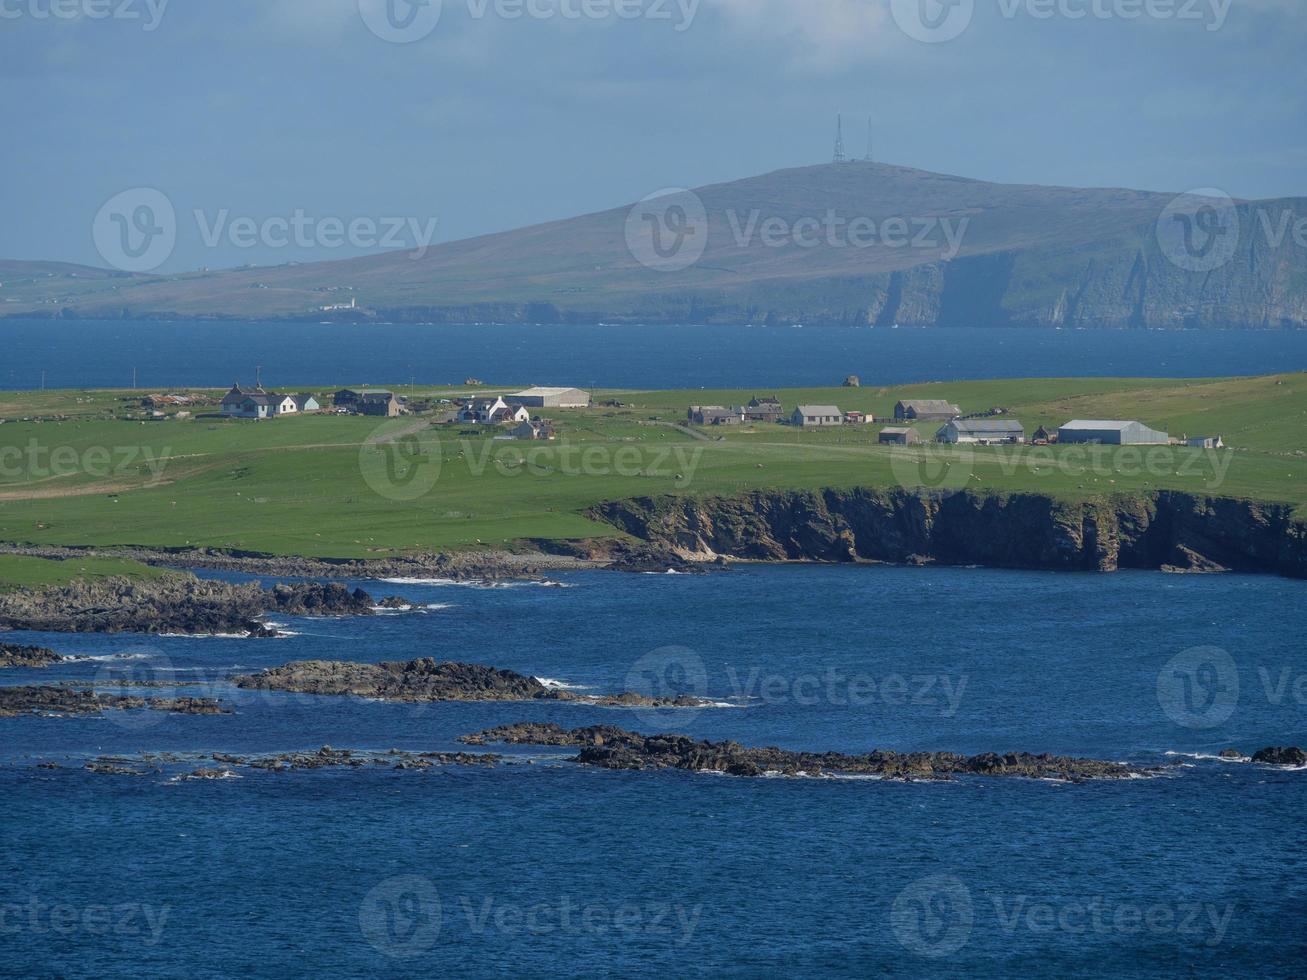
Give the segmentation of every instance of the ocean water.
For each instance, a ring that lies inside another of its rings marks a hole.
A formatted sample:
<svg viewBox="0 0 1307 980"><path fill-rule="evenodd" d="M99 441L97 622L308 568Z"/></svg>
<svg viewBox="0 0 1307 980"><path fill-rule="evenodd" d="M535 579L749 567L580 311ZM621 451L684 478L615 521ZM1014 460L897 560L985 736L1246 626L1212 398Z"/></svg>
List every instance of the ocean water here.
<svg viewBox="0 0 1307 980"><path fill-rule="evenodd" d="M264 379L274 385L458 384L470 375L497 383L542 383L641 388L833 386L855 373L868 385L999 378L1116 376L1195 377L1266 374L1307 369L1307 331L1112 331L1007 329L891 329L693 326L621 327L556 325L460 326L270 323L41 321L0 319L0 389L53 388L130 387L134 371L138 387L228 386L237 378L249 383L259 365Z"/></svg>
<svg viewBox="0 0 1307 980"><path fill-rule="evenodd" d="M14 976L719 976L1301 976L1307 859L1301 844L1307 773L1214 759L1219 749L1307 743L1304 583L1257 576L1079 575L981 570L756 566L712 576L567 573L551 584L483 588L435 582L359 583L377 595L402 594L415 608L369 618L287 619L282 640L6 634L91 658L45 671L4 671L0 684L122 678L201 681L179 691L228 699L237 713L214 718L125 712L92 719L0 718L0 970ZM80 766L102 752L252 753L318 748L456 750L458 735L517 720L600 724L810 750L1047 750L1164 767L1157 777L1085 784L967 778L943 784L586 770L563 761L569 750L504 747L512 761L493 769L314 771L178 783L197 761L139 778L91 775ZM297 659L407 660L421 655L496 665L594 692L693 690L721 706L685 711L606 709L562 704L416 705L237 691L226 677Z"/></svg>

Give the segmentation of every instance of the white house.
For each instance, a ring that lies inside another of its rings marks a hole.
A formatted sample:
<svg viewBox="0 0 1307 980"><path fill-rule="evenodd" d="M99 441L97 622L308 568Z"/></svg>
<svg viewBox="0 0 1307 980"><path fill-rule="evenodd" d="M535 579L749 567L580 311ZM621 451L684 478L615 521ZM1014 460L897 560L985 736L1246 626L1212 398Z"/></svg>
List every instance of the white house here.
<svg viewBox="0 0 1307 980"><path fill-rule="evenodd" d="M466 423L489 424L497 424L507 422L521 422L530 421L531 416L527 407L509 405L501 396L496 398L474 401L465 406L459 415L459 420Z"/></svg>
<svg viewBox="0 0 1307 980"><path fill-rule="evenodd" d="M274 415L284 415L295 414L299 412L299 408L294 397L290 395L272 394L270 396L274 401Z"/></svg>
<svg viewBox="0 0 1307 980"><path fill-rule="evenodd" d="M809 427L842 426L845 420L844 415L838 407L830 405L799 405L791 416L791 423L796 426Z"/></svg>

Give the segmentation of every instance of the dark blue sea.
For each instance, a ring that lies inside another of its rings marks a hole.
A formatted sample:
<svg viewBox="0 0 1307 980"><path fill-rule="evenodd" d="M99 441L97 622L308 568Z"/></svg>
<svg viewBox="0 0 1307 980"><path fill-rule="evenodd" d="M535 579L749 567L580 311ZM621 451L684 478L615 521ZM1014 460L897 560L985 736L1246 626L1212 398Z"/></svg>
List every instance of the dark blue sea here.
<svg viewBox="0 0 1307 980"><path fill-rule="evenodd" d="M814 387L839 385L850 373L873 385L1026 377L1207 377L1307 371L1307 331L1115 331L1010 329L868 329L827 327L486 325L449 326L258 323L0 320L0 389L110 387L164 388L229 386L237 378L250 382L261 367L263 379L277 385L458 384L471 375L494 383L564 384L616 388Z"/></svg>
<svg viewBox="0 0 1307 980"><path fill-rule="evenodd" d="M200 682L177 690L228 700L235 714L203 718L132 712L91 719L0 718L0 973L16 976L617 976L624 977L969 976L1301 976L1306 957L1307 857L1302 842L1307 773L1215 758L1220 749L1307 743L1307 610L1302 583L1269 577L1049 574L975 569L746 567L714 576L571 573L544 584L489 588L434 582L360 583L375 595L402 594L415 608L372 618L287 619L277 640L6 634L91 659L42 671L5 671L0 684L123 679ZM458 735L517 720L597 724L811 750L1025 750L1077 754L1162 767L1153 777L1083 784L974 778L939 784L586 770L566 761L568 750L513 747L500 767L271 773L246 770L224 781L177 781L209 755L335 748L456 750ZM490 664L594 692L692 690L720 706L677 712L561 705L411 705L238 691L225 678L297 659L406 660L420 655ZM175 752L184 758L142 777L95 775L81 768L90 756Z"/></svg>

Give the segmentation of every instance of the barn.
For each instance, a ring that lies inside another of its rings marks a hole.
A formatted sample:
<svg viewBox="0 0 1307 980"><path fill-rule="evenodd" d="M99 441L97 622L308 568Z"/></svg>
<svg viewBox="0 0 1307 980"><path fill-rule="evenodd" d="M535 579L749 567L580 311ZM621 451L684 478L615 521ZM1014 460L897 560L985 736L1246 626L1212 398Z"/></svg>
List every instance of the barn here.
<svg viewBox="0 0 1307 980"><path fill-rule="evenodd" d="M923 400L901 400L896 404L894 416L896 421L946 421L959 417L962 413L958 406L941 399L927 399Z"/></svg>
<svg viewBox="0 0 1307 980"><path fill-rule="evenodd" d="M940 442L954 444L1023 444L1025 440L1025 430L1018 420L991 418L982 419L958 420L950 421L938 431L937 438Z"/></svg>
<svg viewBox="0 0 1307 980"><path fill-rule="evenodd" d="M1137 421L1105 420L1073 420L1059 428L1058 443L1085 443L1109 445L1167 445L1170 441L1170 434L1152 429Z"/></svg>
<svg viewBox="0 0 1307 980"><path fill-rule="evenodd" d="M534 387L505 396L505 400L512 405L541 408L589 408L592 401L590 393L580 389L564 387Z"/></svg>

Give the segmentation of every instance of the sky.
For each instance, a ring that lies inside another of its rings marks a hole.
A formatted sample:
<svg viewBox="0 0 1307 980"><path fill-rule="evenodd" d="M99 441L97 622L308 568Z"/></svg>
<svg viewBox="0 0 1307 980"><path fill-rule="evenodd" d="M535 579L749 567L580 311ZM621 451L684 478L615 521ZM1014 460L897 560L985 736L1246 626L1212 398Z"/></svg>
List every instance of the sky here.
<svg viewBox="0 0 1307 980"><path fill-rule="evenodd" d="M836 113L843 113L849 152L865 154L868 117L874 122L877 160L993 181L1180 191L1211 187L1239 198L1307 196L1307 2L1289 0L422 0L81 0L0 0L0 83L4 91L0 258L56 260L107 266L102 240L118 202L160 195L175 212L176 237L160 272L341 258L382 248L449 241L625 205L665 187L693 187L831 160Z"/></svg>

